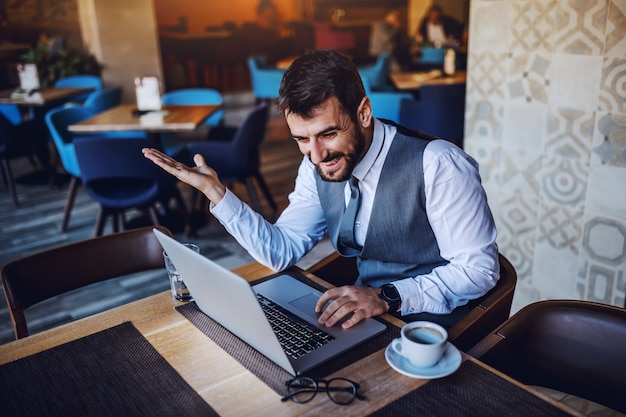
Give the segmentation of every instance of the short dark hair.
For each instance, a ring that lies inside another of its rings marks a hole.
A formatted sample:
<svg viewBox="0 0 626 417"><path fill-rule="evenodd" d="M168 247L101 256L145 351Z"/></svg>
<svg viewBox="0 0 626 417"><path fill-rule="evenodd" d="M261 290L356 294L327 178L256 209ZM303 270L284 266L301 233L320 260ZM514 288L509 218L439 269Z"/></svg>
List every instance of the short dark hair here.
<svg viewBox="0 0 626 417"><path fill-rule="evenodd" d="M348 56L335 50L315 50L304 55L295 60L285 73L280 86L277 106L280 111L295 114L304 118L310 118L314 110L331 97L336 97L346 113L355 121L358 108L365 94L364 86L357 68Z"/></svg>

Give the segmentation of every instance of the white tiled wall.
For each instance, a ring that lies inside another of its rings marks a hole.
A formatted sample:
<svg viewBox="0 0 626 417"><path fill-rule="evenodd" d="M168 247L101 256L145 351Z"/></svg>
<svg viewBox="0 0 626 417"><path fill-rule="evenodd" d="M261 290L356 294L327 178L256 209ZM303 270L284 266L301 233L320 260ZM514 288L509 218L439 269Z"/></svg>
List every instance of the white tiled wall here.
<svg viewBox="0 0 626 417"><path fill-rule="evenodd" d="M586 299L617 305L624 305L626 281L626 0L472 0L470 19L465 148L481 165L481 174L498 227L500 251L516 266L518 283L512 312L535 300L562 298Z"/></svg>

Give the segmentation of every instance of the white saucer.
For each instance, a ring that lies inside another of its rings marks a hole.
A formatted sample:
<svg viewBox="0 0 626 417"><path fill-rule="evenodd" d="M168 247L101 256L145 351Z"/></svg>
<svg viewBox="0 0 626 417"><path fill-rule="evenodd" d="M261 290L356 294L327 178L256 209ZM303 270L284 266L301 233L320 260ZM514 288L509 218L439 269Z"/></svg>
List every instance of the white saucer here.
<svg viewBox="0 0 626 417"><path fill-rule="evenodd" d="M432 379L444 377L449 375L456 371L460 366L461 362L461 353L456 347L449 342L447 342L443 355L437 364L430 367L418 367L414 365L404 357L398 353L389 344L385 351L385 357L390 366L399 373L410 377L424 379Z"/></svg>

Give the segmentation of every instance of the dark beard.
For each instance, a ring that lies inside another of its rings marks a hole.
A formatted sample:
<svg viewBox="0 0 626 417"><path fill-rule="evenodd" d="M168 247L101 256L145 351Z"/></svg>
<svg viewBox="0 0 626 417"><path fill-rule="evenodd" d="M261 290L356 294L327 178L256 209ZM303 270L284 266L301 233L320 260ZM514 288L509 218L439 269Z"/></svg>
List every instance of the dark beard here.
<svg viewBox="0 0 626 417"><path fill-rule="evenodd" d="M335 182L340 182L347 181L351 176L354 169L363 156L365 148L365 136L361 130L357 128L355 132L355 136L356 142L354 152L349 154L337 153L329 154L321 163L327 162L339 157L344 157L346 162L343 170L338 177L330 177L320 168L319 164L315 166L318 173L324 181Z"/></svg>

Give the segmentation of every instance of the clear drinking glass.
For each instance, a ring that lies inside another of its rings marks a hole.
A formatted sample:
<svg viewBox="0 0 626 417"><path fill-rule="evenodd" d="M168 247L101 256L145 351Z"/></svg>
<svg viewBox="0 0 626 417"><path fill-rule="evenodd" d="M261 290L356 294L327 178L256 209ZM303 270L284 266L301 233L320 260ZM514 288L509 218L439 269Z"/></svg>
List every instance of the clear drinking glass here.
<svg viewBox="0 0 626 417"><path fill-rule="evenodd" d="M193 300L193 299L180 274L164 250L163 255L166 268L169 278L173 299L179 301L184 302ZM196 244L190 243L183 244L197 253L200 253L199 248Z"/></svg>

